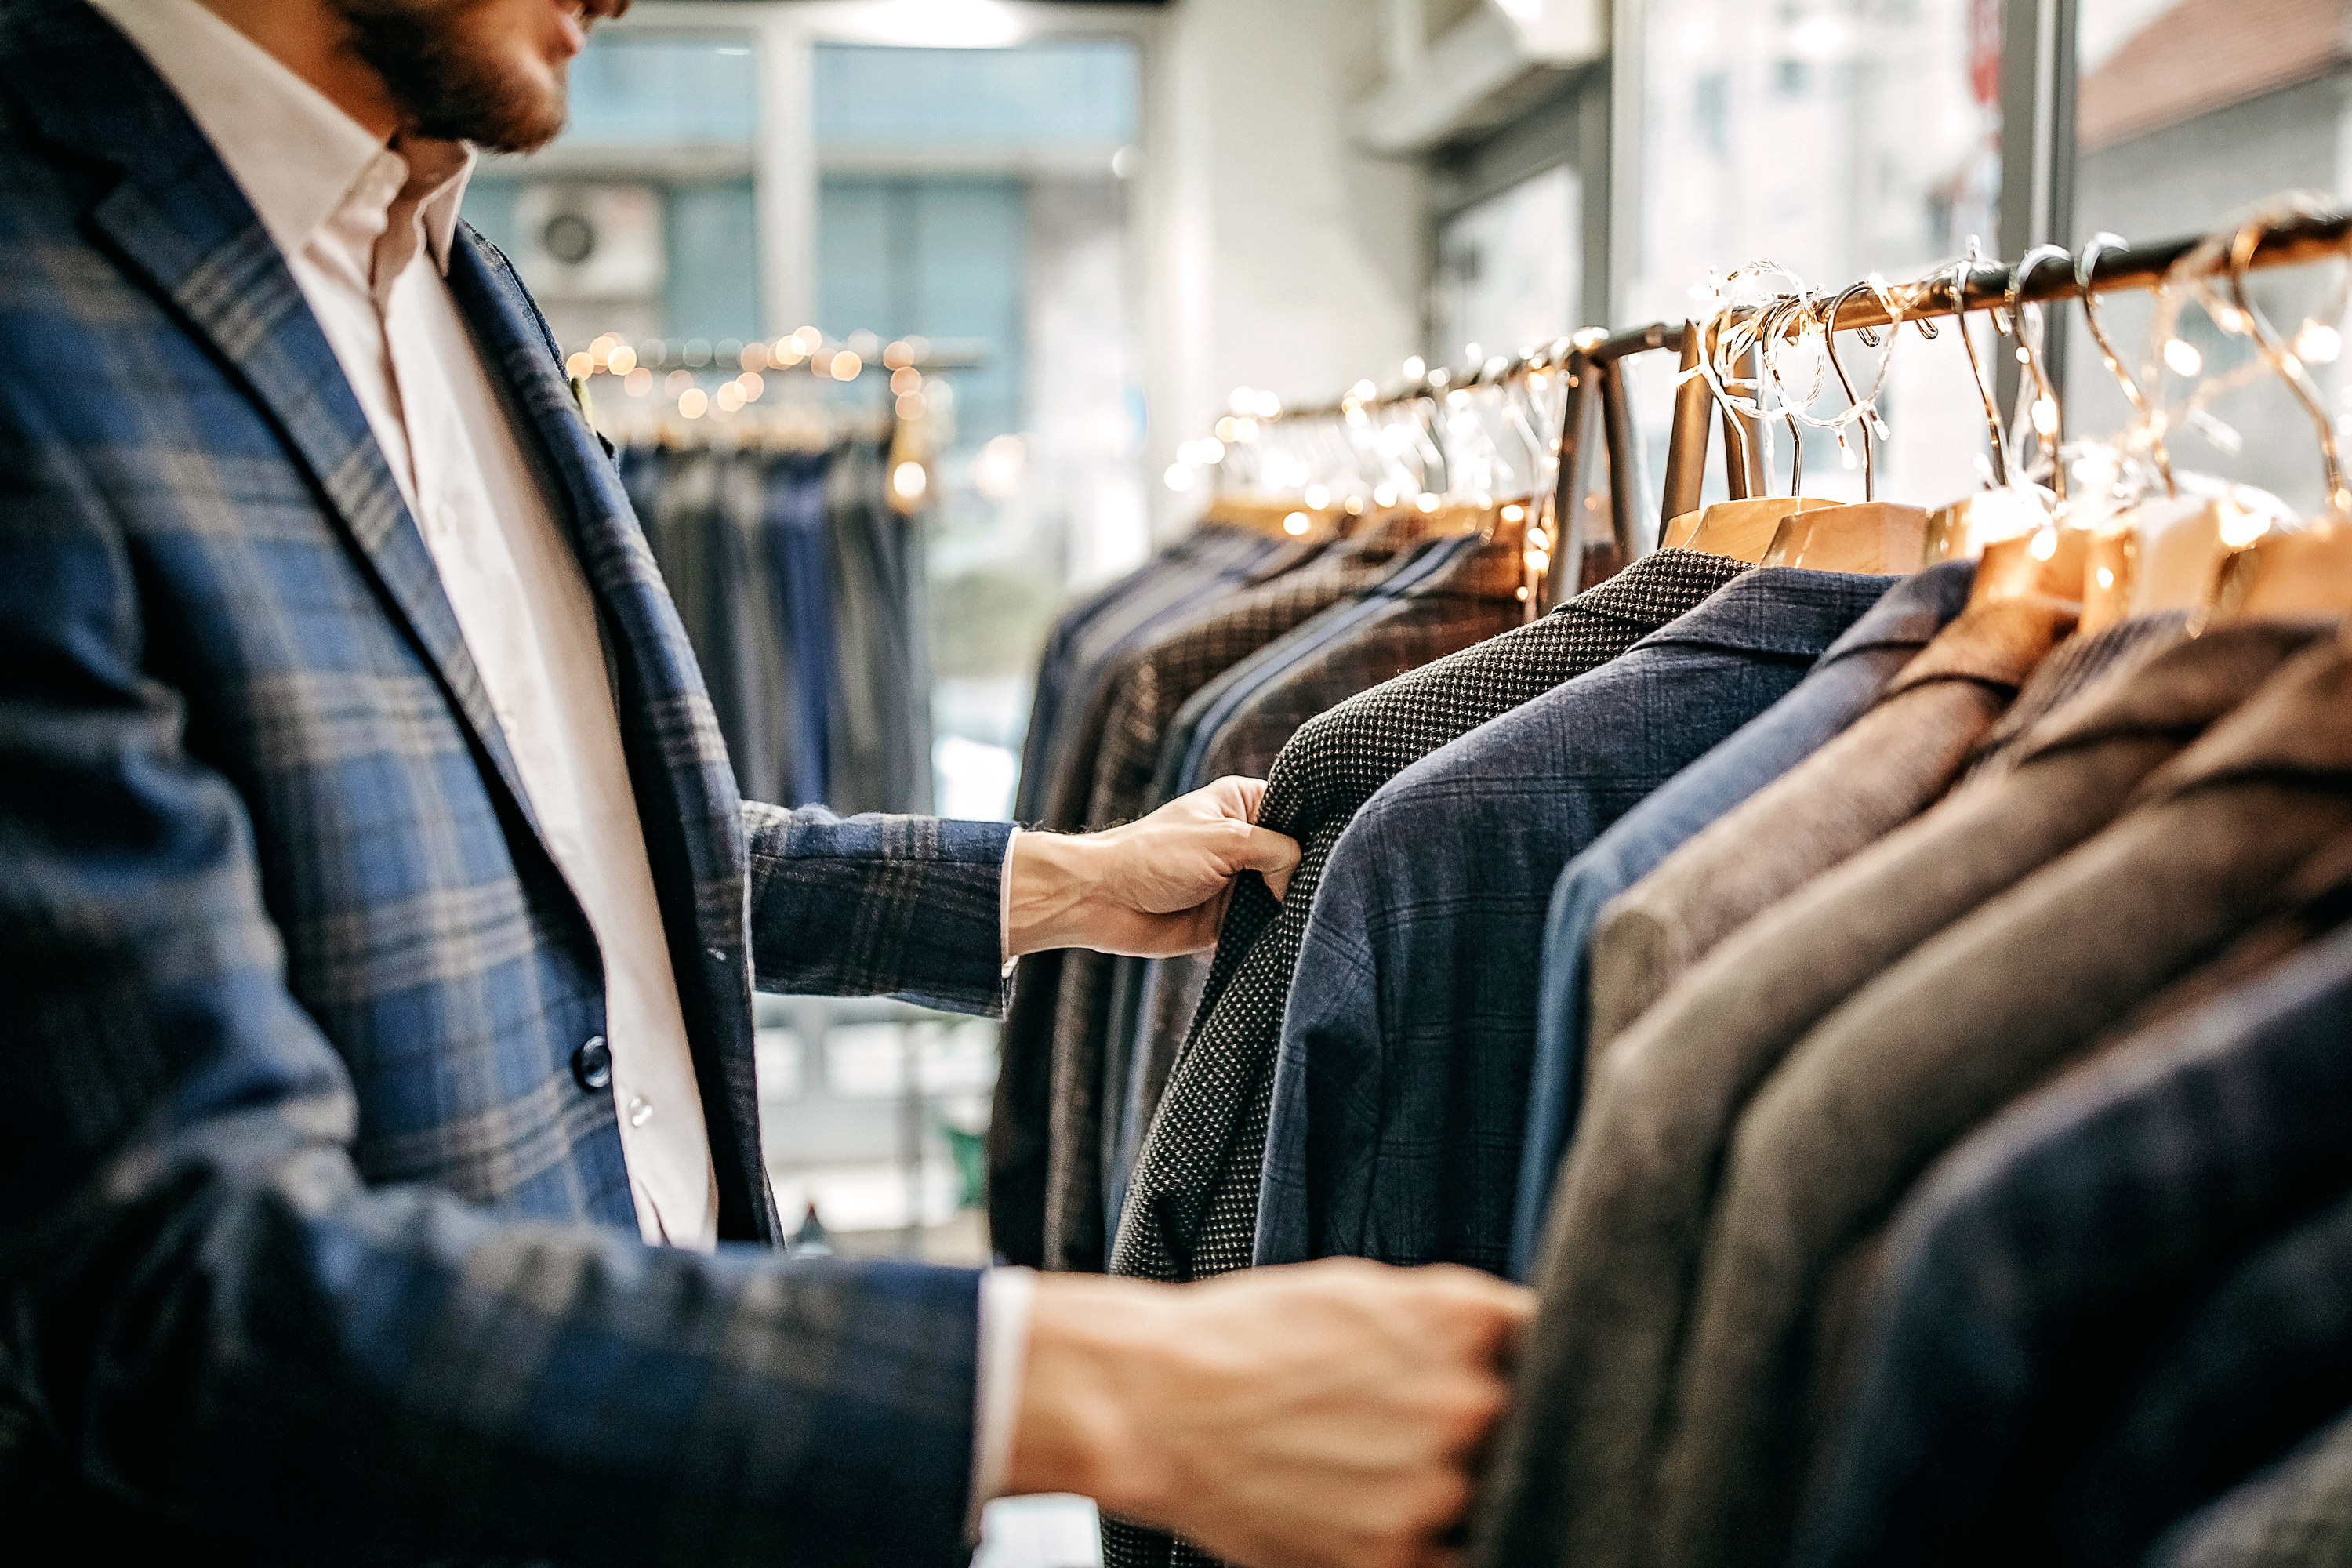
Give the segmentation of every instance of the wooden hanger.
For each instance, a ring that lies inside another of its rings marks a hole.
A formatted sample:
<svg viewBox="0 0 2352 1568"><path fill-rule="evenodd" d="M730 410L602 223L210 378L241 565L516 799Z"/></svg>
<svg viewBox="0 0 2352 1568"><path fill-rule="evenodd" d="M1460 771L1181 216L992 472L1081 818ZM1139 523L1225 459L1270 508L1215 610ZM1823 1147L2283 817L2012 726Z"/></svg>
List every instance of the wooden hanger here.
<svg viewBox="0 0 2352 1568"><path fill-rule="evenodd" d="M1865 574L1910 574L1925 566L1928 513L1924 508L1875 500L1874 449L1867 419L1860 421L1864 500L1858 503L1829 504L1791 513L1781 520L1760 563ZM1836 317L1848 298L1869 286L1862 283L1849 288L1830 305L1825 324L1825 352L1851 405L1859 406L1853 387L1835 349Z"/></svg>
<svg viewBox="0 0 2352 1568"><path fill-rule="evenodd" d="M2239 314L2269 366L2282 376L2315 426L2324 469L2328 513L2319 523L2300 531L2268 530L2227 556L2213 572L2204 609L2207 620L2315 615L2352 615L2352 492L2347 489L2335 425L2300 356L2289 356L2265 317L2254 308L2244 287L2244 271L2263 236L2261 223L2244 225L2233 237L2230 252L2230 282Z"/></svg>

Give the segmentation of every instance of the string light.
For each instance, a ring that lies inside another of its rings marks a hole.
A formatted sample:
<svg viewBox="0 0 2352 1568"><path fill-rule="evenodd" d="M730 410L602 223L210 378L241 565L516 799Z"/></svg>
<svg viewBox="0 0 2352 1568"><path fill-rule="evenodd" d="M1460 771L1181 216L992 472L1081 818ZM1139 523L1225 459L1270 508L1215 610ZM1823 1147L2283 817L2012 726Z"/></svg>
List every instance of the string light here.
<svg viewBox="0 0 2352 1568"><path fill-rule="evenodd" d="M892 489L903 500L910 502L921 497L928 489L928 472L921 463L910 460L899 463L892 472Z"/></svg>
<svg viewBox="0 0 2352 1568"><path fill-rule="evenodd" d="M742 401L748 403L757 401L765 392L765 380L758 372L748 370L737 378L736 384L740 388Z"/></svg>
<svg viewBox="0 0 2352 1568"><path fill-rule="evenodd" d="M2165 363L2176 374L2184 377L2196 376L2201 369L2203 363L2201 353L2192 344L2176 336L2166 342L2162 351Z"/></svg>
<svg viewBox="0 0 2352 1568"><path fill-rule="evenodd" d="M669 372L664 381L665 393L673 397L680 396L685 391L692 387L694 379L689 372L680 369Z"/></svg>
<svg viewBox="0 0 2352 1568"><path fill-rule="evenodd" d="M919 390L922 380L920 372L903 364L892 371L888 384L894 393L901 395Z"/></svg>
<svg viewBox="0 0 2352 1568"><path fill-rule="evenodd" d="M744 345L739 353L739 363L742 370L749 373L755 373L768 368L771 359L768 345L763 342L754 342Z"/></svg>
<svg viewBox="0 0 2352 1568"><path fill-rule="evenodd" d="M2306 363L2332 363L2340 355L2342 345L2341 335L2337 329L2315 320L2307 320L2295 338L2294 350Z"/></svg>
<svg viewBox="0 0 2352 1568"><path fill-rule="evenodd" d="M691 420L701 417L706 412L709 401L705 393L698 387L689 386L679 396L677 409L681 417Z"/></svg>
<svg viewBox="0 0 2352 1568"><path fill-rule="evenodd" d="M630 371L624 379L625 391L630 397L645 397L651 390L654 377L651 371L640 365Z"/></svg>
<svg viewBox="0 0 2352 1568"><path fill-rule="evenodd" d="M744 400L740 384L731 381L721 385L718 390L713 400L719 413L730 414L741 409Z"/></svg>
<svg viewBox="0 0 2352 1568"><path fill-rule="evenodd" d="M591 354L586 350L572 353L566 360L565 368L568 375L575 379L583 379L593 374L594 367Z"/></svg>
<svg viewBox="0 0 2352 1568"><path fill-rule="evenodd" d="M1311 520L1305 511L1292 511L1285 517L1283 524L1286 532L1293 536L1304 535L1311 526Z"/></svg>
<svg viewBox="0 0 2352 1568"><path fill-rule="evenodd" d="M638 353L635 348L625 343L613 348L608 359L606 368L614 375L626 377L633 375L638 367Z"/></svg>
<svg viewBox="0 0 2352 1568"><path fill-rule="evenodd" d="M1171 464L1165 471L1162 480L1171 491L1181 493L1189 489L1193 483L1194 476L1192 468L1181 464Z"/></svg>
<svg viewBox="0 0 2352 1568"><path fill-rule="evenodd" d="M1426 363L1418 354L1407 357L1402 367L1402 374L1407 380L1418 380L1426 374Z"/></svg>

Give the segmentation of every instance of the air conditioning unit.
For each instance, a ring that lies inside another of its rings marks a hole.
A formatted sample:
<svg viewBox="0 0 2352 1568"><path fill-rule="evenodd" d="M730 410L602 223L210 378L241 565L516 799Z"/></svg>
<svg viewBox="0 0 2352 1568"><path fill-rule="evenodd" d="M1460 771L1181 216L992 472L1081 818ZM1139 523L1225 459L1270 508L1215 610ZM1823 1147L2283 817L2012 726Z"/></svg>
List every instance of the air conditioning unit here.
<svg viewBox="0 0 2352 1568"><path fill-rule="evenodd" d="M589 303L651 300L660 294L665 272L664 210L660 191L648 184L535 183L518 192L515 227L520 247L512 258L526 286L543 301Z"/></svg>

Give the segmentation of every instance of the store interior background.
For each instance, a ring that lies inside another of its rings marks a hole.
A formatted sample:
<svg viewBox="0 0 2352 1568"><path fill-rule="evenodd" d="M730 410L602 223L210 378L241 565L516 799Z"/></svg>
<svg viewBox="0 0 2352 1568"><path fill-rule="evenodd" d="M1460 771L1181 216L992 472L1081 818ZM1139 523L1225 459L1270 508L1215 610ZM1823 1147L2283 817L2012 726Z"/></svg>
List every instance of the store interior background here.
<svg viewBox="0 0 2352 1568"><path fill-rule="evenodd" d="M2014 256L2018 212L2063 213L2065 243L2104 229L2145 241L2210 226L2263 193L2295 187L2340 197L2352 178L2352 0L1186 0L1164 6L961 0L641 0L573 66L572 128L547 152L484 165L466 215L514 258L566 348L661 341L694 372L592 381L600 417L619 437L702 408L694 438L719 438L742 349L809 329L859 357L854 381L773 368L752 410L877 408L893 399L884 350L919 338L938 365L915 392L935 453L924 477L937 803L949 816L1007 816L1037 650L1059 608L1189 528L1218 482L1202 443L1229 411L1325 402L1362 380L1392 381L1410 357L1458 366L1591 326L1681 317L1712 270L1766 257L1816 287L1915 275L1968 247ZM835 1249L982 1258L974 1153L993 1070L993 1027L893 1005L762 999L761 1063L772 1172L788 1214L814 1205ZM1931 505L1978 484L1985 443L1956 333L1893 357L1879 492ZM2183 437L2193 460L2309 505L2319 486L2306 427L2269 385L2215 407L2231 429ZM2015 38L2035 28L2067 79L2074 146L2028 155L2000 121L2018 98ZM2074 321L2065 362L2071 426L2112 429L2124 407ZM1634 384L1654 498L1672 367L1641 363ZM2300 272L2258 280L2282 321L2311 308L2334 280ZM1811 489L1860 495L1827 439L1806 453ZM2149 306L2125 298L2108 314L2118 341L2138 342ZM2192 321L2210 368L2246 352ZM2019 174L2064 189L2003 194Z"/></svg>

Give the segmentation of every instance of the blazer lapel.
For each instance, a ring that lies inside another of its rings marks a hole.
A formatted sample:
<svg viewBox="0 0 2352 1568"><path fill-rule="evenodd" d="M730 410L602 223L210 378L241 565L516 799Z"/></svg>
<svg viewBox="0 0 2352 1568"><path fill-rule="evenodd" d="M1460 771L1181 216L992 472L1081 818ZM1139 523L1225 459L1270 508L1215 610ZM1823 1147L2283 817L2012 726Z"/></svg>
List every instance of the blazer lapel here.
<svg viewBox="0 0 2352 1568"><path fill-rule="evenodd" d="M667 800L640 799L641 817L662 812L690 826L682 846L697 891L696 916L702 945L732 951L745 944L744 840L732 771L694 654L619 479L617 468L600 438L586 424L541 319L500 253L461 223L451 246L447 280L497 379L510 392L523 422L535 432L590 584L616 635L611 639L626 695L622 721L632 747L658 761L658 783ZM641 764L638 786L642 797L649 782Z"/></svg>
<svg viewBox="0 0 2352 1568"><path fill-rule="evenodd" d="M89 220L126 268L167 300L245 384L321 491L334 522L367 564L389 611L411 635L534 835L539 826L434 563L339 363L284 260L211 145L138 50L85 5L40 7L27 25L41 29L46 48L19 57L28 64L5 82L6 89L48 141L122 174L89 213Z"/></svg>
<svg viewBox="0 0 2352 1568"><path fill-rule="evenodd" d="M541 447L559 508L608 629L622 694L621 721L649 858L663 896L668 939L684 1003L701 1026L690 1028L720 1197L719 1235L774 1240L781 1234L762 1159L751 1026L745 834L732 770L690 646L604 444L587 425L562 373L557 345L502 255L461 223L449 250L448 283L480 349Z"/></svg>

